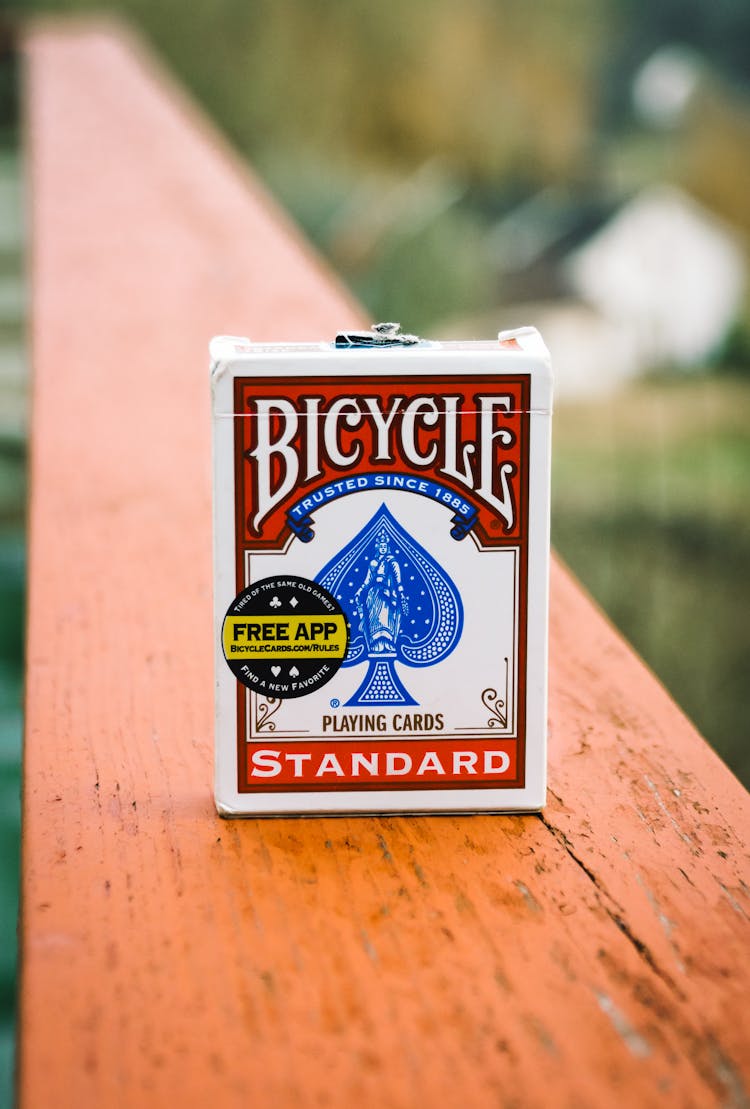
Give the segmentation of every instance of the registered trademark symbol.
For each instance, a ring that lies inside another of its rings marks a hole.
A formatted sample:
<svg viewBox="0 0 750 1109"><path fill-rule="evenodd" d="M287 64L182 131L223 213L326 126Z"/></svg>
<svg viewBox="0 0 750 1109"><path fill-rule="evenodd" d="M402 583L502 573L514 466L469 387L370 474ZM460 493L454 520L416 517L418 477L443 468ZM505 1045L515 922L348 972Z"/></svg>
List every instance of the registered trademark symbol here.
<svg viewBox="0 0 750 1109"><path fill-rule="evenodd" d="M330 707L332 708L336 708L340 707L340 700L337 698L333 698L330 702Z"/></svg>

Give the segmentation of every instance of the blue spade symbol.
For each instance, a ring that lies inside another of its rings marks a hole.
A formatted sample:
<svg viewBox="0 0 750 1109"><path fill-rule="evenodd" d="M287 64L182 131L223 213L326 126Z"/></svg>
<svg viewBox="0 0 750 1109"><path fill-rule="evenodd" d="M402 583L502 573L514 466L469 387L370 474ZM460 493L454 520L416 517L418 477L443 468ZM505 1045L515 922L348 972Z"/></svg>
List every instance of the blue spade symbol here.
<svg viewBox="0 0 750 1109"><path fill-rule="evenodd" d="M401 682L395 667L397 661L413 667L427 667L435 665L447 657L459 642L463 625L463 607L454 583L427 551L404 530L383 504L366 525L317 575L316 581L334 595L341 605L350 625L350 643L343 667L368 662L368 669L361 685L347 704L363 706L417 704Z"/></svg>

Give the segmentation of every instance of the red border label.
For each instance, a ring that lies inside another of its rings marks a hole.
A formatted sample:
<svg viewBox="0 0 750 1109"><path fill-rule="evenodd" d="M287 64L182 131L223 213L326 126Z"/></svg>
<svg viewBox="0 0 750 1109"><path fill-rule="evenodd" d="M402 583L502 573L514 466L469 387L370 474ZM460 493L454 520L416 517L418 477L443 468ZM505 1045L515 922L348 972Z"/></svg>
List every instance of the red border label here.
<svg viewBox="0 0 750 1109"><path fill-rule="evenodd" d="M238 792L503 788L520 788L525 784L526 645L528 553L529 375L465 375L292 378L246 377L235 380L235 556L237 593L243 589L247 551L281 551L291 538L290 507L303 503L307 494L335 486L337 496L356 491L358 478L395 473L438 484L473 506L472 528L481 548L513 547L519 550L517 737L491 740L446 734L418 740L402 738L331 740L322 737L311 742L259 742L246 732L248 689L237 683Z"/></svg>

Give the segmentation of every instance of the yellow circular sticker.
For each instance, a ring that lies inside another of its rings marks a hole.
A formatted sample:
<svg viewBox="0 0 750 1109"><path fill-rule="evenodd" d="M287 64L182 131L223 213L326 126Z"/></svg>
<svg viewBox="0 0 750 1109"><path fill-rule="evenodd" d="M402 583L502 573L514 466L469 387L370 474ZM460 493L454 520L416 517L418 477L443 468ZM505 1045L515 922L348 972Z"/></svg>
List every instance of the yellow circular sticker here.
<svg viewBox="0 0 750 1109"><path fill-rule="evenodd" d="M346 655L349 641L349 626L340 605L330 593L314 581L293 576L278 576L263 579L250 585L237 596L227 611L222 628L222 646L225 659L238 680L265 697L292 698L304 696L322 687L336 674Z"/></svg>

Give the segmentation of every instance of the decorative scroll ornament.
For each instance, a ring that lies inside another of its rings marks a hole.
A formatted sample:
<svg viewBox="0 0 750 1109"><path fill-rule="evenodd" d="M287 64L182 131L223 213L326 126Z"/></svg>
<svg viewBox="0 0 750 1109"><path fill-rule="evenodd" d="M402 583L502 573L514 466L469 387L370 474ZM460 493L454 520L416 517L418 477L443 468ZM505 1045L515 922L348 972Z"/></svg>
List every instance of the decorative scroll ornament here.
<svg viewBox="0 0 750 1109"><path fill-rule="evenodd" d="M508 690L508 673L509 665L508 658L505 658L505 687L504 698L501 698L495 689L487 688L481 693L481 701L490 714L487 723L488 728L507 727L508 723L507 712Z"/></svg>
<svg viewBox="0 0 750 1109"><path fill-rule="evenodd" d="M265 730L272 732L276 730L276 723L271 719L281 707L282 701L280 698L267 698L257 697L255 701L255 733Z"/></svg>

